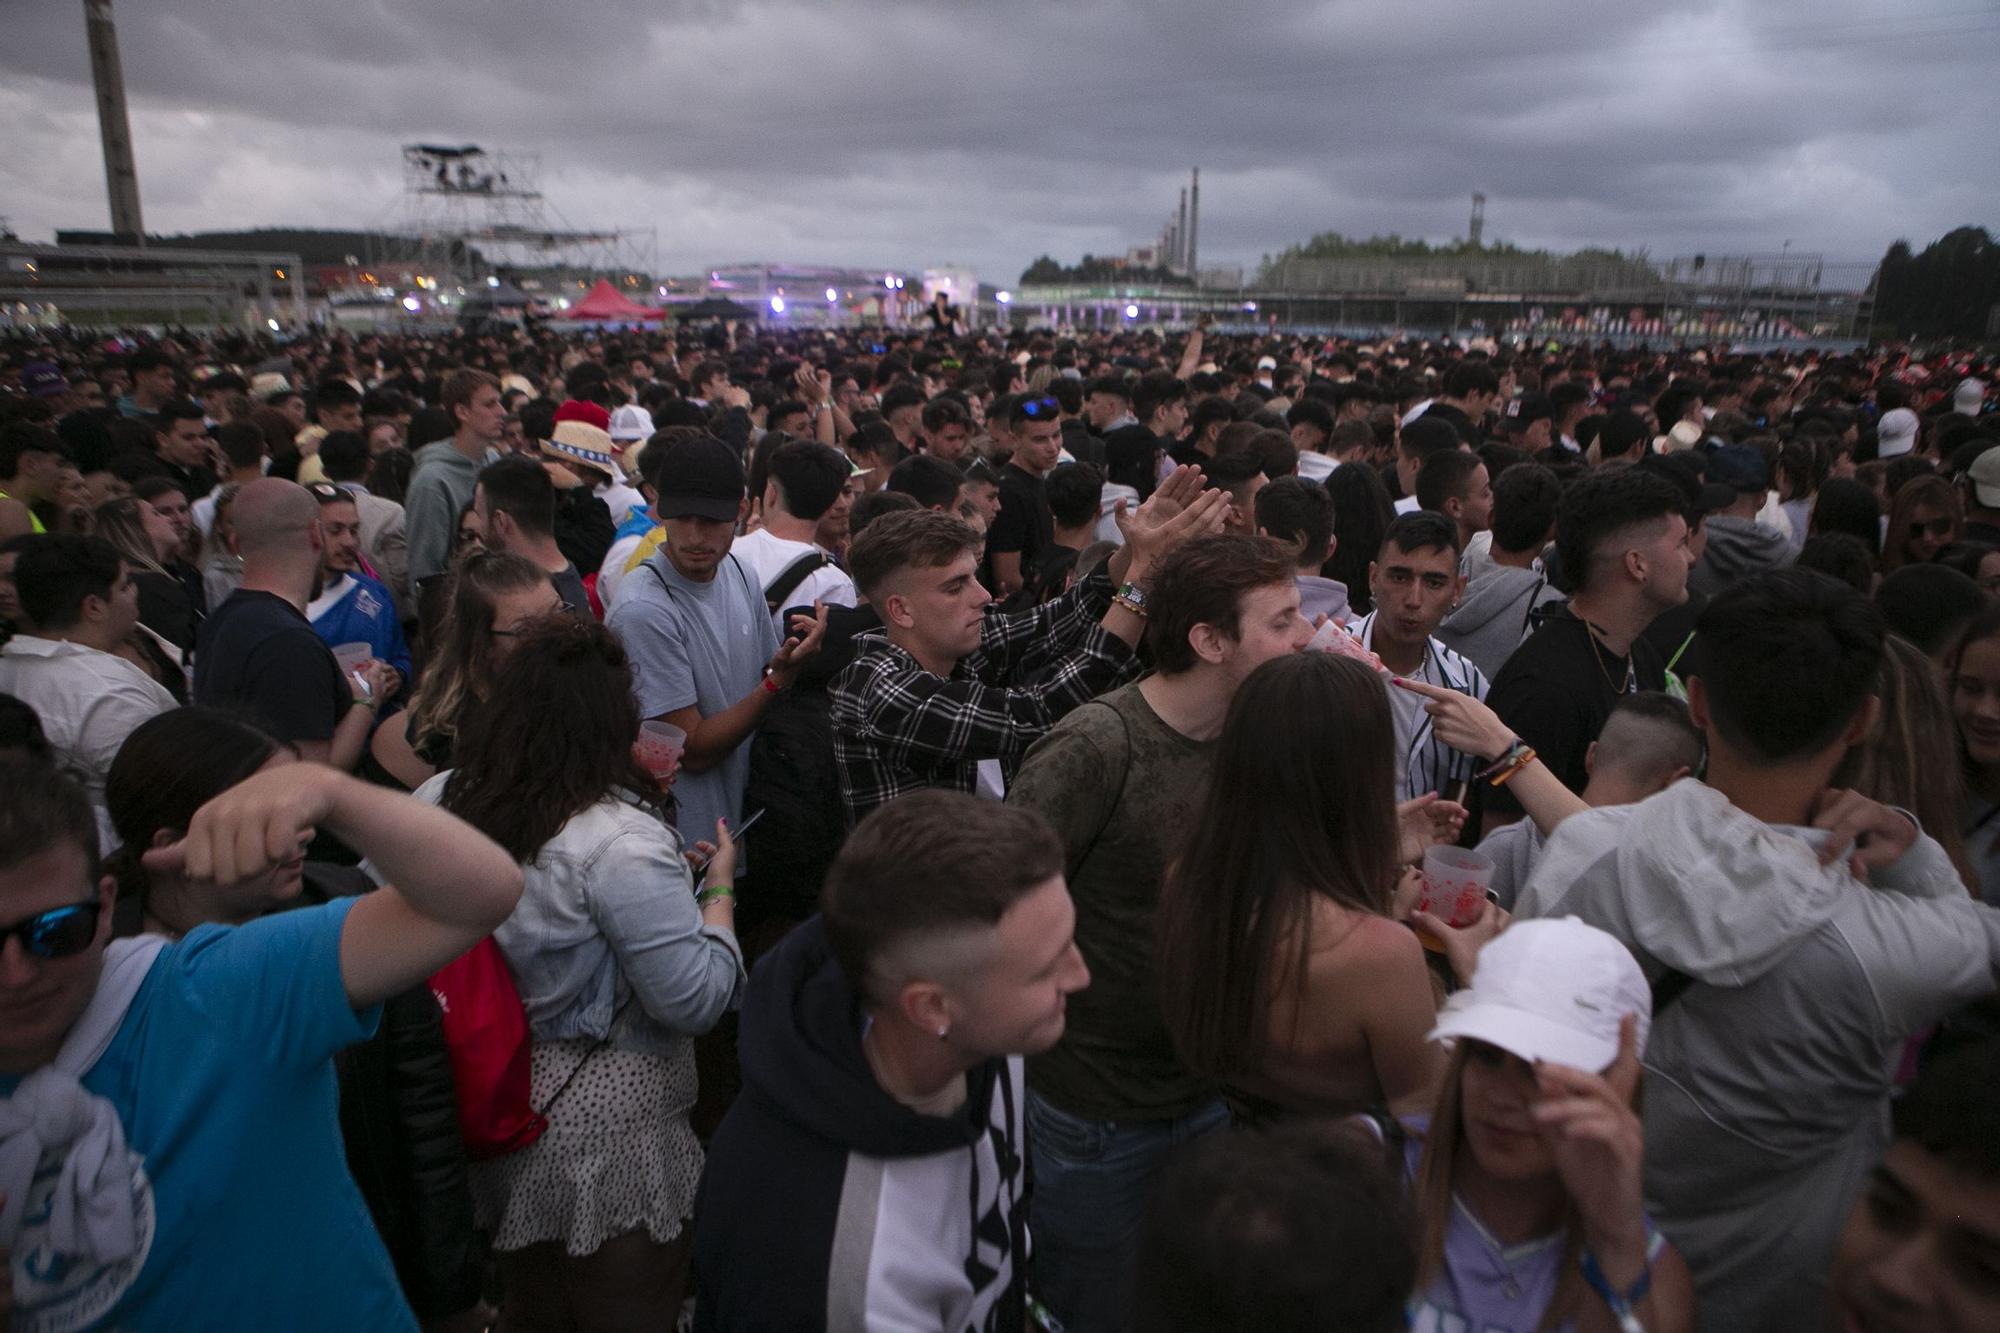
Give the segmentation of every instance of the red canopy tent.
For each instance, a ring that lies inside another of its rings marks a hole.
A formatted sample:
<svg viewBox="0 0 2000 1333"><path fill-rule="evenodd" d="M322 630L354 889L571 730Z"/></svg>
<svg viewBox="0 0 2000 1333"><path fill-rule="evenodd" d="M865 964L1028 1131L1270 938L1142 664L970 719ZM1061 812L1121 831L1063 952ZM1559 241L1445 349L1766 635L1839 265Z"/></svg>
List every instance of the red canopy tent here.
<svg viewBox="0 0 2000 1333"><path fill-rule="evenodd" d="M582 321L625 322L655 321L663 319L667 316L663 310L640 305L627 299L607 280L601 279L582 299L572 304L567 311L561 312L563 318Z"/></svg>

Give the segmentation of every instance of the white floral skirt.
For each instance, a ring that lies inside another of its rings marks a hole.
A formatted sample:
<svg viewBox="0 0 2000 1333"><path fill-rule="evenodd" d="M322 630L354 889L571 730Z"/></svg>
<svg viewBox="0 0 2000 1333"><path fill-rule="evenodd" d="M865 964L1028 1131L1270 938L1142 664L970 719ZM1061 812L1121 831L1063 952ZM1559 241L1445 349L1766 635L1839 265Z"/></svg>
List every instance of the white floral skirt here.
<svg viewBox="0 0 2000 1333"><path fill-rule="evenodd" d="M610 1239L643 1227L656 1243L675 1240L692 1211L705 1156L686 1119L698 1086L691 1042L667 1056L606 1047L593 1054L594 1040L537 1041L532 1050L532 1105L545 1106L574 1071L577 1075L548 1114L549 1129L530 1147L491 1161L471 1164L471 1180L477 1218L499 1251L518 1250L539 1242L560 1241L571 1256L589 1255Z"/></svg>

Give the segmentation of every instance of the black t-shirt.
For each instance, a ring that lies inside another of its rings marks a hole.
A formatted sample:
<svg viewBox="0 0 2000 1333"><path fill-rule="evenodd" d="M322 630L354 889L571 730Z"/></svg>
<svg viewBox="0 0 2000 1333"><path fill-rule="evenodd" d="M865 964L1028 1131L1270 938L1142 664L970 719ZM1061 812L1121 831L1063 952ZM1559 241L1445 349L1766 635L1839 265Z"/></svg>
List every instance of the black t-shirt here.
<svg viewBox="0 0 2000 1333"><path fill-rule="evenodd" d="M1021 577L1024 581L1053 542L1053 517L1047 503L1043 479L1009 461L1002 469L998 488L999 512L988 531L986 550L989 578L995 554L1019 552Z"/></svg>
<svg viewBox="0 0 2000 1333"><path fill-rule="evenodd" d="M140 623L184 652L195 647L198 617L186 586L175 574L136 569L133 576L138 595Z"/></svg>
<svg viewBox="0 0 2000 1333"><path fill-rule="evenodd" d="M1484 431L1461 410L1440 400L1428 407L1422 416L1438 418L1451 425L1465 443L1476 449L1485 443Z"/></svg>
<svg viewBox="0 0 2000 1333"><path fill-rule="evenodd" d="M574 616L588 619L594 616L587 591L574 563L565 566L563 570L553 573L551 579L566 612Z"/></svg>
<svg viewBox="0 0 2000 1333"><path fill-rule="evenodd" d="M1564 606L1517 648L1494 678L1486 702L1517 735L1536 750L1538 758L1573 792L1581 793L1588 780L1584 759L1591 743L1596 740L1618 699L1624 694L1665 689L1665 672L1661 657L1642 637L1634 643L1629 659L1615 657L1598 644L1585 624ZM1521 808L1503 788L1481 788L1487 810L1517 814Z"/></svg>
<svg viewBox="0 0 2000 1333"><path fill-rule="evenodd" d="M1687 600L1680 606L1661 613L1642 635L1642 640L1658 654L1662 662L1671 666L1677 655L1681 654L1694 630L1695 623L1710 600L1706 594L1690 588Z"/></svg>
<svg viewBox="0 0 2000 1333"><path fill-rule="evenodd" d="M269 592L238 589L201 624L196 651L194 698L197 704L244 711L250 720L284 742L328 741L353 701L353 693L331 652L297 607Z"/></svg>

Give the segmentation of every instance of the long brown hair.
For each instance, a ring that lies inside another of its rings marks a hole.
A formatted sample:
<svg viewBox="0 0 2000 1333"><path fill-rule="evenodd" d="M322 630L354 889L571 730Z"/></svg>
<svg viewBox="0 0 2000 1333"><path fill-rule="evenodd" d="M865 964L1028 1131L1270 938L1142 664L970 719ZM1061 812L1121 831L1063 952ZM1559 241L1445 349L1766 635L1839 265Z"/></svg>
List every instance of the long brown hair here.
<svg viewBox="0 0 2000 1333"><path fill-rule="evenodd" d="M133 494L111 499L98 506L92 516L92 532L113 544L136 572L165 573L140 507L150 504Z"/></svg>
<svg viewBox="0 0 2000 1333"><path fill-rule="evenodd" d="M564 615L550 617L528 630L495 678L480 713L480 725L460 731L454 756L458 765L448 778L440 804L498 842L519 862L528 862L574 817L620 787L642 796L654 787L631 757L641 720L633 695L629 660L617 637L596 621Z"/></svg>
<svg viewBox="0 0 2000 1333"><path fill-rule="evenodd" d="M1950 518L1952 526L1949 541L1958 541L1962 525L1962 512L1959 492L1943 478L1933 474L1910 479L1895 493L1889 512L1888 527L1880 564L1885 574L1910 563L1907 551L1910 536L1908 528L1915 510L1920 507L1940 509Z"/></svg>
<svg viewBox="0 0 2000 1333"><path fill-rule="evenodd" d="M1470 1047L1468 1042L1460 1040L1453 1051L1430 1120L1412 1193L1417 1225L1417 1291L1421 1293L1444 1272L1446 1242L1454 1214L1453 1189L1458 1154L1466 1148L1461 1105L1461 1082ZM1582 1306L1584 1287L1580 1266L1583 1241L1580 1217L1572 1201L1566 1210L1562 1226L1564 1245L1557 1286L1537 1328L1544 1331L1555 1330L1576 1319Z"/></svg>
<svg viewBox="0 0 2000 1333"><path fill-rule="evenodd" d="M488 689L492 659L495 604L501 595L532 589L548 582L547 573L522 557L500 552L481 552L467 556L455 571L441 643L430 659L409 713L408 734L413 743L426 736L442 736L455 742L470 705Z"/></svg>
<svg viewBox="0 0 2000 1333"><path fill-rule="evenodd" d="M1915 645L1893 633L1887 637L1880 686L1881 712L1868 738L1848 753L1833 778L1833 786L1852 788L1880 803L1909 810L1917 817L1918 826L1936 840L1949 857L1964 883L1977 895L1980 876L1968 857L1962 832L1964 776L1960 762L1957 725L1938 667Z"/></svg>
<svg viewBox="0 0 2000 1333"><path fill-rule="evenodd" d="M1394 728L1383 684L1373 672L1352 660L1310 652L1286 655L1258 667L1239 687L1229 708L1207 790L1184 849L1163 886L1159 924L1163 1015L1182 1061L1205 1077L1224 1079L1255 1070L1266 1049L1272 998L1282 984L1303 988L1311 941L1311 912L1316 895L1360 912L1387 915L1395 877L1398 843L1393 794Z"/></svg>

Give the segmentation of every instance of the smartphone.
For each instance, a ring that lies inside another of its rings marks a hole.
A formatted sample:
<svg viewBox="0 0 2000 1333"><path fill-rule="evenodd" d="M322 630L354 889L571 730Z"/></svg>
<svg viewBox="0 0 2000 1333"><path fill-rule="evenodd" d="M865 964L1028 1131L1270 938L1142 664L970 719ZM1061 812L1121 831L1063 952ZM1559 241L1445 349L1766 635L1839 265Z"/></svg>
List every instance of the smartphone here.
<svg viewBox="0 0 2000 1333"><path fill-rule="evenodd" d="M765 814L766 810L760 809L744 820L740 826L728 826L731 838L740 844L745 835ZM695 866L694 873L698 876L704 873L713 859L712 852Z"/></svg>

